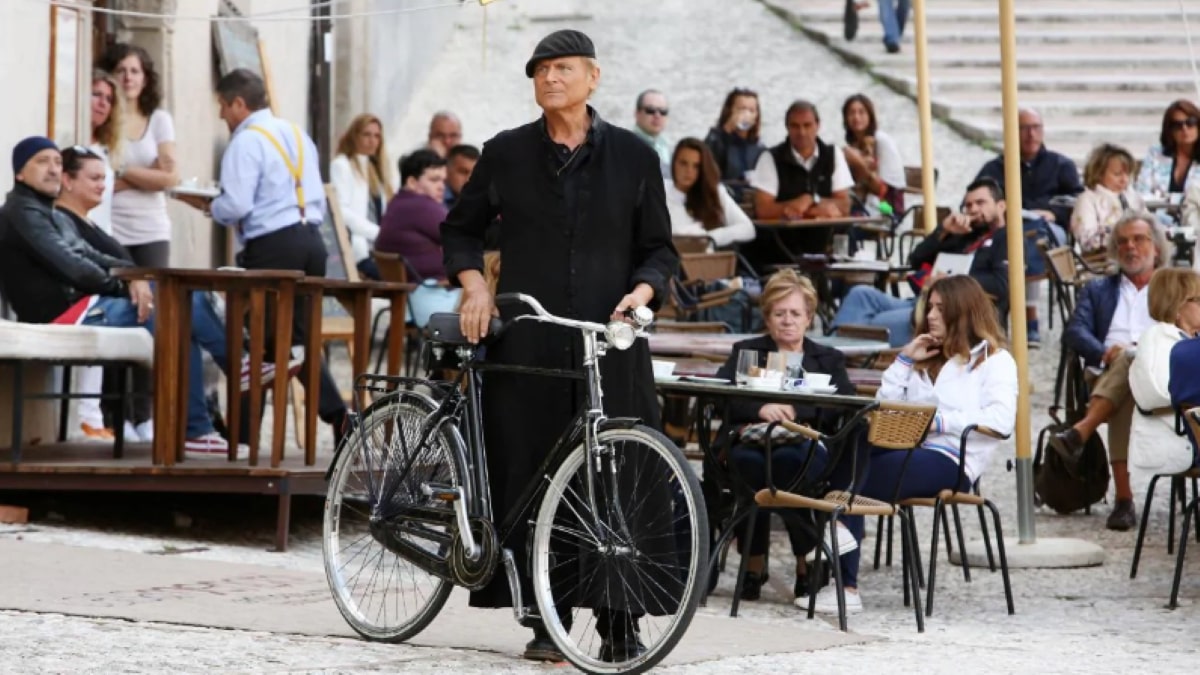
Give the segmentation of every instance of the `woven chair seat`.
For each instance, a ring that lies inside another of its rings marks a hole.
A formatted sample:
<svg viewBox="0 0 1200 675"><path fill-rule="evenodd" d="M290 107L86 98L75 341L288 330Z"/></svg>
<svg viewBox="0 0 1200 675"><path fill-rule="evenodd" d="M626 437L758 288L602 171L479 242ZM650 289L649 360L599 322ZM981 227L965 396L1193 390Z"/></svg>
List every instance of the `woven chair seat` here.
<svg viewBox="0 0 1200 675"><path fill-rule="evenodd" d="M762 489L757 493L755 498L758 505L765 508L805 508L829 513L838 511L846 515L874 516L881 515L888 516L895 515L898 509L895 505L854 494L851 502L851 493L839 491L830 492L821 499L778 490L774 494L768 489Z"/></svg>
<svg viewBox="0 0 1200 675"><path fill-rule="evenodd" d="M895 401L883 401L879 408L871 413L868 441L876 447L899 450L908 450L920 444L936 413L936 406L914 404Z"/></svg>
<svg viewBox="0 0 1200 675"><path fill-rule="evenodd" d="M940 498L944 504L951 505L984 505L984 497L968 492L955 491L947 489L939 492L938 497L921 497L906 499L899 502L900 506L926 507L934 507L937 499Z"/></svg>

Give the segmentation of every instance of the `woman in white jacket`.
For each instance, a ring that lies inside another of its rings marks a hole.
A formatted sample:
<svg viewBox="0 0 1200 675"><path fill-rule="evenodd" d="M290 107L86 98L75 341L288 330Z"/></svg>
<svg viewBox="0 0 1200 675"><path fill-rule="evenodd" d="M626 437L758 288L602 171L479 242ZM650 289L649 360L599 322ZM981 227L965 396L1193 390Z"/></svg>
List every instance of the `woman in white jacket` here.
<svg viewBox="0 0 1200 675"><path fill-rule="evenodd" d="M979 433L969 436L965 460L960 455L960 436L971 423L985 426L1006 435L1012 433L1015 423L1018 389L1016 363L1007 350L993 304L976 280L966 274L939 278L928 287L924 313L918 316L916 335L883 375L877 398L937 405L937 412L923 445L912 452L905 468L906 452L865 447L859 453L870 453L868 468L858 484L857 494L883 500L933 496L943 489L967 490L984 473L1001 441ZM863 605L857 589L858 549L839 557L848 611L860 611ZM818 612L837 613L836 593L832 586L823 589L815 600ZM842 519L859 542L865 529L862 516Z"/></svg>
<svg viewBox="0 0 1200 675"><path fill-rule="evenodd" d="M1155 272L1149 284L1148 301L1150 315L1157 322L1140 335L1137 345L1137 351L1128 371L1130 388L1138 409L1132 420L1129 456L1133 466L1149 475L1181 472L1191 467L1194 460L1194 451L1189 437L1175 434L1175 413L1172 408L1169 390L1171 350L1178 341L1195 336L1200 330L1200 275L1190 269L1162 268Z"/></svg>
<svg viewBox="0 0 1200 675"><path fill-rule="evenodd" d="M379 272L369 253L377 236L384 211L394 192L390 169L384 145L382 124L378 117L368 112L355 117L346 131L338 141L337 154L330 166L330 180L336 191L343 219L350 234L351 245L360 275L372 279L379 279Z"/></svg>
<svg viewBox="0 0 1200 675"><path fill-rule="evenodd" d="M666 198L673 236L707 236L717 248L754 239L755 229L750 219L720 182L720 171L707 145L695 138L684 138L677 145L672 156L671 177L665 181Z"/></svg>
<svg viewBox="0 0 1200 675"><path fill-rule="evenodd" d="M1142 211L1145 207L1143 199L1131 186L1129 181L1135 166L1133 156L1125 149L1115 145L1105 143L1098 146L1089 155L1084 172L1085 191L1079 195L1071 217L1071 230L1084 255L1107 250L1113 227L1128 210Z"/></svg>

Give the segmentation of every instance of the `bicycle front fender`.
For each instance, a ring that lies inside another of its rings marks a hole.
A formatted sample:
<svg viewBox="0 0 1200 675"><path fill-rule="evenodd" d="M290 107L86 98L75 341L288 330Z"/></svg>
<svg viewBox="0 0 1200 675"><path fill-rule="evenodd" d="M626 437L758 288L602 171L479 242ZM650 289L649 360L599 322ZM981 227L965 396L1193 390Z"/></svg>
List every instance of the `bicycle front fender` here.
<svg viewBox="0 0 1200 675"><path fill-rule="evenodd" d="M618 417L614 418L606 418L599 424L598 431L604 431L614 429L632 429L643 424L643 419L634 417Z"/></svg>

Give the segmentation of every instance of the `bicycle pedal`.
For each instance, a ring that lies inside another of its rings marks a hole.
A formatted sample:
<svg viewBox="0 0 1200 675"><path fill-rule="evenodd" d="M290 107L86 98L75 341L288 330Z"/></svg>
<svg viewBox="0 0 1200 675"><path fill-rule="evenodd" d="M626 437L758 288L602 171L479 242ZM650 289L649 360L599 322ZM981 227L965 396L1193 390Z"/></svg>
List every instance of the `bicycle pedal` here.
<svg viewBox="0 0 1200 675"><path fill-rule="evenodd" d="M458 501L462 495L461 488L436 484L423 483L421 487L422 491L425 495L441 501L452 502Z"/></svg>

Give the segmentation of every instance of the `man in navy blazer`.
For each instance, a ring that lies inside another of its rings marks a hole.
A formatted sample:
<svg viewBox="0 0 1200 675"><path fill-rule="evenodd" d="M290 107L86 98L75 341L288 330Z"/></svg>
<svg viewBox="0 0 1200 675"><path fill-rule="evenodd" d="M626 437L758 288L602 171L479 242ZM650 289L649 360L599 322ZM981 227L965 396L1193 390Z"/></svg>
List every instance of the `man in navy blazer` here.
<svg viewBox="0 0 1200 675"><path fill-rule="evenodd" d="M1127 467L1130 429L1134 402L1129 389L1128 369L1135 352L1137 339L1152 324L1147 303L1149 281L1155 270L1170 259L1169 245L1162 230L1155 225L1153 216L1147 213L1134 213L1122 218L1114 227L1110 243L1110 256L1119 264L1119 273L1093 281L1083 288L1077 307L1065 330L1064 343L1089 366L1104 369L1092 386L1086 414L1070 429L1050 436L1050 446L1068 458L1079 456L1085 442L1101 423L1108 423L1109 456L1117 498L1106 524L1109 529L1127 531L1137 523Z"/></svg>

